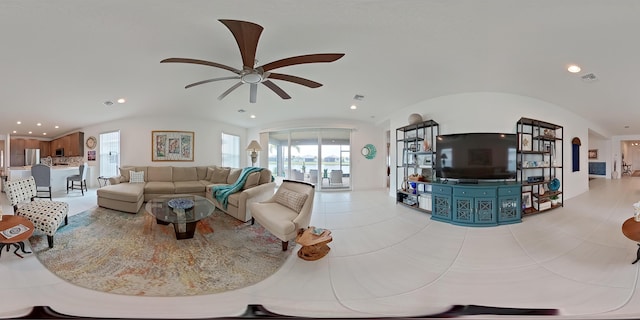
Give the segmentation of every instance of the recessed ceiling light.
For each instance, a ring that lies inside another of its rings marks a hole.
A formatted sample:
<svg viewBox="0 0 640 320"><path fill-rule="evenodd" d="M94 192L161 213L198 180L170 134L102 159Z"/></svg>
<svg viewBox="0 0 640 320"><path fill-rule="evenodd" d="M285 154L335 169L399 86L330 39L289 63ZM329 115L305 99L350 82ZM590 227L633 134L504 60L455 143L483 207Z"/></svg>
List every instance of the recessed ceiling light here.
<svg viewBox="0 0 640 320"><path fill-rule="evenodd" d="M43 135L47 135L46 131L45 133L44 131Z"/></svg>
<svg viewBox="0 0 640 320"><path fill-rule="evenodd" d="M356 105L352 105L351 104L350 109L354 110L358 108L357 107Z"/></svg>
<svg viewBox="0 0 640 320"><path fill-rule="evenodd" d="M17 121L17 124L21 124L21 121Z"/></svg>
<svg viewBox="0 0 640 320"><path fill-rule="evenodd" d="M15 130L11 133L15 133L14 134L18 132Z"/></svg>
<svg viewBox="0 0 640 320"><path fill-rule="evenodd" d="M58 129L60 127L56 125L54 128Z"/></svg>
<svg viewBox="0 0 640 320"><path fill-rule="evenodd" d="M123 98L121 98L116 101L121 104L126 102L127 101Z"/></svg>
<svg viewBox="0 0 640 320"><path fill-rule="evenodd" d="M251 116L250 114L250 118L255 119L256 117L256 116L252 114Z"/></svg>
<svg viewBox="0 0 640 320"><path fill-rule="evenodd" d="M571 65L566 69L570 72L573 73L577 73L581 71L581 68L579 66L575 65Z"/></svg>
<svg viewBox="0 0 640 320"><path fill-rule="evenodd" d="M41 123L37 123L37 126L41 126L42 124Z"/></svg>
<svg viewBox="0 0 640 320"><path fill-rule="evenodd" d="M32 134L32 131L27 132L30 134Z"/></svg>

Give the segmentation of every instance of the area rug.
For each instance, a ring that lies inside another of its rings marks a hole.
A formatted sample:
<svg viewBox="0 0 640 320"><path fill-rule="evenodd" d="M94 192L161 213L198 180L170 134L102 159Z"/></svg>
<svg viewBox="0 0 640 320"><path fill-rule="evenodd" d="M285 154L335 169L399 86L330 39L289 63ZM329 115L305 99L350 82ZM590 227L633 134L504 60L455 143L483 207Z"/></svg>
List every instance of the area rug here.
<svg viewBox="0 0 640 320"><path fill-rule="evenodd" d="M144 207L136 215L97 207L82 213L69 217L69 224L60 228L54 236L54 248L48 248L46 236L32 236L30 240L33 251L44 266L59 277L73 284L90 289L117 294L144 296L185 296L218 293L250 286L268 277L280 268L292 251L281 251L281 241L257 224L243 223L218 210L198 223L193 239L176 240L173 225L158 225L153 217L144 211Z"/></svg>

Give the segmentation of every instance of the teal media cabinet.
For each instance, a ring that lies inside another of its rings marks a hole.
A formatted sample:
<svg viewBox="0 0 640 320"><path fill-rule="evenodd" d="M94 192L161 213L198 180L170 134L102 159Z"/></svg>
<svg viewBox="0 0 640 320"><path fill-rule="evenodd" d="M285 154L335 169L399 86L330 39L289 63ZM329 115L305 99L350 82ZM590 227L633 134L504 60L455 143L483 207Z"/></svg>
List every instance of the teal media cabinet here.
<svg viewBox="0 0 640 320"><path fill-rule="evenodd" d="M439 183L432 184L433 207L431 219L463 226L494 226L521 222L521 184L514 182L469 184Z"/></svg>

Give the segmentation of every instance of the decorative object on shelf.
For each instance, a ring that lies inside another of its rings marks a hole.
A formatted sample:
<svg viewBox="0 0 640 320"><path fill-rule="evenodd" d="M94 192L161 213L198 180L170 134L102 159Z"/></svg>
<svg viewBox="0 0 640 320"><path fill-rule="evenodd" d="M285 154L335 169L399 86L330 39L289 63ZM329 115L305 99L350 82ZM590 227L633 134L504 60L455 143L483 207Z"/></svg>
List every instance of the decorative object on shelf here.
<svg viewBox="0 0 640 320"><path fill-rule="evenodd" d="M408 180L413 181L425 181L425 177L420 174L412 174L408 176Z"/></svg>
<svg viewBox="0 0 640 320"><path fill-rule="evenodd" d="M555 130L551 129L544 129L543 132L544 137L549 138L555 138Z"/></svg>
<svg viewBox="0 0 640 320"><path fill-rule="evenodd" d="M532 196L531 192L527 191L523 192L522 193L522 205L523 209L531 208L532 206Z"/></svg>
<svg viewBox="0 0 640 320"><path fill-rule="evenodd" d="M421 150L426 151L431 151L431 147L429 143L428 139L424 139L423 142L423 149Z"/></svg>
<svg viewBox="0 0 640 320"><path fill-rule="evenodd" d="M417 124L423 122L423 119L421 115L416 113L412 113L414 114L410 114L408 118L408 121L410 125Z"/></svg>
<svg viewBox="0 0 640 320"><path fill-rule="evenodd" d="M559 190L560 188L560 180L556 178L555 178L551 180L548 185L550 191L554 191L554 192Z"/></svg>
<svg viewBox="0 0 640 320"><path fill-rule="evenodd" d="M250 155L252 164L252 166L255 166L255 164L257 161L257 156L258 156L257 152L262 150L260 145L256 140L252 140L248 146L247 145L246 151L251 151Z"/></svg>
<svg viewBox="0 0 640 320"><path fill-rule="evenodd" d="M523 133L519 133L518 136L518 147L519 145L521 151L532 151L532 136L531 134Z"/></svg>
<svg viewBox="0 0 640 320"><path fill-rule="evenodd" d="M640 201L633 204L634 210L634 220L638 222L640 222Z"/></svg>
<svg viewBox="0 0 640 320"><path fill-rule="evenodd" d="M371 144L367 144L362 148L361 153L366 159L374 159L376 155L376 151L377 153L375 146Z"/></svg>
<svg viewBox="0 0 640 320"><path fill-rule="evenodd" d="M152 161L194 161L194 132L184 131L152 131Z"/></svg>
<svg viewBox="0 0 640 320"><path fill-rule="evenodd" d="M551 202L551 205L554 206L558 204L559 199L558 195L554 195L549 198Z"/></svg>
<svg viewBox="0 0 640 320"><path fill-rule="evenodd" d="M538 188L538 194L541 196L545 194L545 192L544 185L539 185Z"/></svg>
<svg viewBox="0 0 640 320"><path fill-rule="evenodd" d="M95 137L94 136L90 136L86 141L86 145L89 149L94 150L97 145L97 141Z"/></svg>
<svg viewBox="0 0 640 320"><path fill-rule="evenodd" d="M598 157L598 150L596 149L589 149L588 152L588 158L591 159L597 159Z"/></svg>

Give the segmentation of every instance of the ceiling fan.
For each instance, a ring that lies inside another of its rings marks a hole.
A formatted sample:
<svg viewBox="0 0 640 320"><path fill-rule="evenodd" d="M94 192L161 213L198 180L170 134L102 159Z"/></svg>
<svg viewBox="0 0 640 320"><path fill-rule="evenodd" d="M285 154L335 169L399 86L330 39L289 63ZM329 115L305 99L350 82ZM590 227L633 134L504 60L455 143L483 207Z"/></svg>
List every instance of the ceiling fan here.
<svg viewBox="0 0 640 320"><path fill-rule="evenodd" d="M282 80L313 88L322 87L320 83L296 76L271 72L269 71L279 68L298 64L317 63L326 63L336 61L345 55L341 53L312 54L290 57L272 62L259 66L255 66L255 59L257 46L263 27L257 24L244 21L219 19L231 32L239 46L243 65L241 70L215 62L186 58L170 58L162 60L161 63L184 63L197 64L220 68L233 72L235 76L222 77L199 81L185 86L185 90L198 85L217 81L235 79L240 81L220 95L217 100L221 100L244 83L250 84L250 103L256 102L258 84L261 83L273 91L284 100L291 98L284 90L270 80Z"/></svg>

